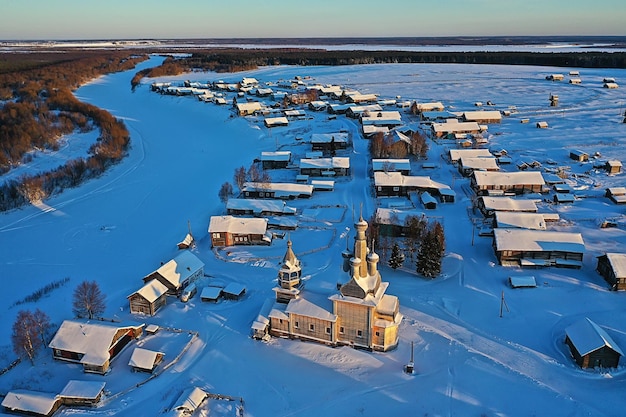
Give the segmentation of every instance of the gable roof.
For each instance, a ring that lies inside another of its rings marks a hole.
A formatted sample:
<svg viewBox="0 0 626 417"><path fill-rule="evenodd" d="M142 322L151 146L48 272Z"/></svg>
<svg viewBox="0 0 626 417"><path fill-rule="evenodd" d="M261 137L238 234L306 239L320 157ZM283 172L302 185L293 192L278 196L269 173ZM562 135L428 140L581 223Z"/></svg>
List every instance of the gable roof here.
<svg viewBox="0 0 626 417"><path fill-rule="evenodd" d="M235 217L227 215L228 216L211 216L208 233L216 232L221 233L225 232L229 233L244 234L265 234L267 227L267 219L263 218L251 218Z"/></svg>
<svg viewBox="0 0 626 417"><path fill-rule="evenodd" d="M13 411L19 411L43 415L50 415L58 405L60 399L56 394L24 390L15 390L7 393L1 404L4 407Z"/></svg>
<svg viewBox="0 0 626 417"><path fill-rule="evenodd" d="M516 251L540 252L549 251L558 251L578 253L584 253L585 248L581 233L517 229L506 229L496 228L494 231L494 243L497 251L503 251L507 250Z"/></svg>
<svg viewBox="0 0 626 417"><path fill-rule="evenodd" d="M607 258L617 278L621 278L626 277L626 253L606 253L605 255Z"/></svg>
<svg viewBox="0 0 626 417"><path fill-rule="evenodd" d="M204 263L191 252L187 250L182 252L177 256L163 265L155 271L174 286L177 288L192 275L204 267Z"/></svg>
<svg viewBox="0 0 626 417"><path fill-rule="evenodd" d="M96 399L103 391L105 386L105 382L95 381L69 380L59 395L64 398Z"/></svg>
<svg viewBox="0 0 626 417"><path fill-rule="evenodd" d="M126 298L129 298L136 294L140 295L149 302L151 303L155 301L164 294L166 294L168 290L167 286L166 286L157 279L153 279L148 282L140 289L133 293Z"/></svg>
<svg viewBox="0 0 626 417"><path fill-rule="evenodd" d="M502 211L497 211L495 214L496 225L500 228L520 228L525 229L546 230L546 225L544 215L539 213L520 212Z"/></svg>
<svg viewBox="0 0 626 417"><path fill-rule="evenodd" d="M129 366L142 369L151 370L154 366L158 356L161 355L162 357L164 353L136 347L133 351L128 364Z"/></svg>
<svg viewBox="0 0 626 417"><path fill-rule="evenodd" d="M587 317L581 321L577 322L566 328L565 332L581 356L584 356L594 351L606 346L623 356L623 353L619 347L605 331Z"/></svg>
<svg viewBox="0 0 626 417"><path fill-rule="evenodd" d="M537 212L537 206L534 200L528 199L517 199L510 197L499 197L481 196L480 198L486 210L503 211L518 211Z"/></svg>
<svg viewBox="0 0 626 417"><path fill-rule="evenodd" d="M115 335L119 330L126 329L138 329L144 326L143 324L122 326L102 321L92 322L85 320L64 320L52 340L48 346L53 349L58 349L83 354L80 363L101 366L110 358L109 349L113 343Z"/></svg>
<svg viewBox="0 0 626 417"><path fill-rule="evenodd" d="M463 157L471 157L475 158L480 157L493 157L493 155L488 149L482 148L476 149L450 149L449 154L451 161L455 162L460 160L462 156Z"/></svg>
<svg viewBox="0 0 626 417"><path fill-rule="evenodd" d="M523 185L546 185L541 172L537 171L507 172L479 171L474 171L473 174L475 181L478 186L498 185L500 186Z"/></svg>
<svg viewBox="0 0 626 417"><path fill-rule="evenodd" d="M288 315L291 313L312 318L316 318L327 321L333 321L333 322L337 320L337 316L309 301L303 298L296 298L289 301L285 311Z"/></svg>

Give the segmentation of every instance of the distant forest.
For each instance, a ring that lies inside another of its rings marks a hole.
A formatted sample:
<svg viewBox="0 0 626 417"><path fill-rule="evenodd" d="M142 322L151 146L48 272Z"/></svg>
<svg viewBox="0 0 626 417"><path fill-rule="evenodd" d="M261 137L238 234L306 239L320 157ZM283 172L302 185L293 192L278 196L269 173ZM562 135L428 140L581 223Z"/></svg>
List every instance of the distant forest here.
<svg viewBox="0 0 626 417"><path fill-rule="evenodd" d="M193 70L208 70L218 72L233 72L253 69L264 66L277 65L299 65L303 66L322 65L346 65L396 63L423 63L490 64L546 66L592 68L626 68L626 53L615 53L591 51L587 52L549 53L517 52L436 52L340 50L336 51L313 49L257 49L226 48L192 52L190 57L176 59L171 57L165 60L161 66L138 72L131 82L133 87L139 84L143 76L152 77L167 75L176 75Z"/></svg>
<svg viewBox="0 0 626 417"><path fill-rule="evenodd" d="M130 139L126 126L106 111L77 100L72 92L82 84L103 74L130 69L148 57L133 54L128 51L67 51L39 53L0 53L0 174L7 172L13 167L28 161L27 153L35 149L44 150L58 149L58 141L62 136L76 131L85 132L97 128L100 132L97 142L90 148L89 157L70 161L56 170L5 182L0 187L0 211L12 209L30 202L36 202L69 186L76 186L86 179L99 175L110 165L121 159L127 151Z"/></svg>

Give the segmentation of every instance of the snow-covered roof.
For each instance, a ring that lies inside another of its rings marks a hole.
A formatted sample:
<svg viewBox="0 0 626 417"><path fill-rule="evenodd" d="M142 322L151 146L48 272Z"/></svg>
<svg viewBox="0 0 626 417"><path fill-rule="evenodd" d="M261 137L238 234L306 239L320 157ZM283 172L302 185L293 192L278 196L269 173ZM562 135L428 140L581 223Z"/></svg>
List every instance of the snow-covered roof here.
<svg viewBox="0 0 626 417"><path fill-rule="evenodd" d="M377 306L377 310L379 314L389 315L393 316L399 307L399 302L397 297L392 295L384 294L381 300Z"/></svg>
<svg viewBox="0 0 626 417"><path fill-rule="evenodd" d="M252 218L236 217L227 215L225 216L211 216L209 226L208 233L215 233L213 232L221 233L252 234L264 234L267 229L267 219L261 218Z"/></svg>
<svg viewBox="0 0 626 417"><path fill-rule="evenodd" d="M243 284L235 282L231 282L221 291L226 294L237 295L237 296L242 294L245 292L246 288Z"/></svg>
<svg viewBox="0 0 626 417"><path fill-rule="evenodd" d="M144 325L129 325L123 326L118 324L101 321L95 322L79 320L64 320L49 345L50 348L79 353L84 355L80 362L86 364L101 366L110 358L109 349L117 332L121 329L130 328L139 328Z"/></svg>
<svg viewBox="0 0 626 417"><path fill-rule="evenodd" d="M586 318L571 325L565 329L565 332L573 344L580 355L584 356L596 350L606 346L623 356L623 352L606 331L601 328L595 323L588 318Z"/></svg>
<svg viewBox="0 0 626 417"><path fill-rule="evenodd" d="M370 94L364 94L357 92L355 93L348 93L347 95L349 99L353 102L373 101L377 101L378 95L369 93Z"/></svg>
<svg viewBox="0 0 626 417"><path fill-rule="evenodd" d="M245 102L241 103L237 103L236 106L239 113L253 113L253 112L261 110L263 108L263 104L259 102Z"/></svg>
<svg viewBox="0 0 626 417"><path fill-rule="evenodd" d="M428 176L406 176L399 172L390 172L378 171L374 173L374 180L375 186L395 186L412 187L426 189L436 189L451 188L447 185L434 181Z"/></svg>
<svg viewBox="0 0 626 417"><path fill-rule="evenodd" d="M348 133L342 132L337 132L333 133L313 133L311 136L311 143L329 143L334 140L336 143L343 142L347 142L349 138Z"/></svg>
<svg viewBox="0 0 626 417"><path fill-rule="evenodd" d="M192 388L188 388L184 390L175 402L171 410L175 410L186 411L190 415L194 412L207 397L209 395L204 391L196 386Z"/></svg>
<svg viewBox="0 0 626 417"><path fill-rule="evenodd" d="M557 251L577 253L584 253L585 248L581 233L536 230L516 229L506 229L496 228L494 231L494 241L497 251L504 251L508 250L513 251L541 252L548 251Z"/></svg>
<svg viewBox="0 0 626 417"><path fill-rule="evenodd" d="M253 213L258 214L265 212L275 213L292 214L296 214L296 208L290 207L282 200L260 199L229 199L226 206L228 210L252 210Z"/></svg>
<svg viewBox="0 0 626 417"><path fill-rule="evenodd" d="M372 135L379 132L385 134L389 132L389 127L385 126L364 125L362 128L364 136Z"/></svg>
<svg viewBox="0 0 626 417"><path fill-rule="evenodd" d="M463 113L463 118L467 121L476 121L491 120L495 120L500 121L502 117L500 111L494 110L485 110L481 111L469 111Z"/></svg>
<svg viewBox="0 0 626 417"><path fill-rule="evenodd" d="M204 263L196 256L191 252L187 250L183 251L173 259L164 264L155 271L156 272L177 288L183 283L192 275L204 268Z"/></svg>
<svg viewBox="0 0 626 417"><path fill-rule="evenodd" d="M52 393L48 393L25 390L15 390L7 393L2 402L1 405L11 411L19 411L43 415L49 415L58 405L60 398L58 395Z"/></svg>
<svg viewBox="0 0 626 417"><path fill-rule="evenodd" d="M476 132L480 131L480 127L477 122L459 122L455 119L449 119L442 123L432 123L431 129L436 133L455 133Z"/></svg>
<svg viewBox="0 0 626 417"><path fill-rule="evenodd" d="M136 347L133 351L129 361L128 365L135 368L150 370L154 367L156 361L159 355L163 356L164 353Z"/></svg>
<svg viewBox="0 0 626 417"><path fill-rule="evenodd" d="M96 399L103 391L106 383L105 382L97 381L69 380L59 395L64 398Z"/></svg>
<svg viewBox="0 0 626 417"><path fill-rule="evenodd" d="M516 228L540 230L546 230L546 224L544 215L539 213L503 211L498 211L495 213L496 225L500 228Z"/></svg>
<svg viewBox="0 0 626 417"><path fill-rule="evenodd" d="M617 278L622 278L626 277L626 253L606 253L607 258Z"/></svg>
<svg viewBox="0 0 626 417"><path fill-rule="evenodd" d="M348 109L348 112L355 114L361 114L365 112L381 111L383 110L380 104L371 104L369 105L361 105L353 106Z"/></svg>
<svg viewBox="0 0 626 417"><path fill-rule="evenodd" d="M374 171L381 171L385 169L385 168L390 171L410 171L411 167L409 159L372 159L372 166Z"/></svg>
<svg viewBox="0 0 626 417"><path fill-rule="evenodd" d="M626 187L610 187L605 190L611 195L614 196L625 195L626 193Z"/></svg>
<svg viewBox="0 0 626 417"><path fill-rule="evenodd" d="M298 117L305 116L306 114L306 112L302 110L294 109L290 110L286 110L282 113L286 116L289 117Z"/></svg>
<svg viewBox="0 0 626 417"><path fill-rule="evenodd" d="M438 202L437 201L431 194L427 192L423 192L422 194L421 192L420 198L423 204L425 205L433 203L435 204Z"/></svg>
<svg viewBox="0 0 626 417"><path fill-rule="evenodd" d="M304 158L300 160L300 168L309 169L313 168L330 169L338 168L343 169L348 169L350 166L350 157L333 157L331 158L316 158L310 159Z"/></svg>
<svg viewBox="0 0 626 417"><path fill-rule="evenodd" d="M284 161L288 162L291 158L291 152L289 151L276 151L274 152L262 152L261 155L261 161Z"/></svg>
<svg viewBox="0 0 626 417"><path fill-rule="evenodd" d="M378 112L374 112L371 116L363 116L361 119L361 123L364 125L377 125L384 124L382 125L395 124L401 124L401 115L399 111L382 111Z"/></svg>
<svg viewBox="0 0 626 417"><path fill-rule="evenodd" d="M295 314L312 318L317 318L321 320L329 321L333 321L333 322L337 320L337 316L324 309L313 303L303 298L297 298L290 300L285 311L288 314Z"/></svg>
<svg viewBox="0 0 626 417"><path fill-rule="evenodd" d="M272 318L284 320L288 320L289 318L285 311L287 306L286 304L276 303L272 306L272 307L268 315L269 318Z"/></svg>
<svg viewBox="0 0 626 417"><path fill-rule="evenodd" d="M476 158L481 157L485 157L489 158L494 156L492 154L488 149L482 148L477 149L450 149L449 151L450 159L454 162L459 161L463 157L469 157Z"/></svg>
<svg viewBox="0 0 626 417"><path fill-rule="evenodd" d="M516 276L514 275L509 277L509 281L511 285L513 288L532 287L536 287L536 281L534 276Z"/></svg>
<svg viewBox="0 0 626 417"><path fill-rule="evenodd" d="M200 298L202 299L217 300L221 294L223 289L222 287L206 286L208 287L204 287L201 293Z"/></svg>
<svg viewBox="0 0 626 417"><path fill-rule="evenodd" d="M280 117L269 117L264 119L264 122L266 126L287 125L289 124L287 117L282 116Z"/></svg>
<svg viewBox="0 0 626 417"><path fill-rule="evenodd" d="M416 103L417 110L421 112L428 111L443 111L445 107L444 106L441 102L428 102L426 103Z"/></svg>
<svg viewBox="0 0 626 417"><path fill-rule="evenodd" d="M537 171L502 172L482 171L474 171L473 175L474 175L477 186L486 186L497 185L502 186L525 185L546 185L541 172Z"/></svg>
<svg viewBox="0 0 626 417"><path fill-rule="evenodd" d="M495 157L468 157L462 156L460 159L460 164L465 168L477 170L500 170Z"/></svg>
<svg viewBox="0 0 626 417"><path fill-rule="evenodd" d="M167 286L166 286L157 279L153 279L148 282L141 288L132 294L127 297L130 297L135 294L139 294L140 295L149 302L152 303L164 294L166 294L168 290Z"/></svg>

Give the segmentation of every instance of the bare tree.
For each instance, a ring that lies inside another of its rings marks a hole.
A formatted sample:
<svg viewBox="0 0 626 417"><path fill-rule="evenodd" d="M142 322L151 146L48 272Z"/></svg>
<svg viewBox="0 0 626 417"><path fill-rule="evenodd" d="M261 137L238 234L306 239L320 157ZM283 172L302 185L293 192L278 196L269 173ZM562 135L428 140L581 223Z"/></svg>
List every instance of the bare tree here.
<svg viewBox="0 0 626 417"><path fill-rule="evenodd" d="M248 179L252 182L261 182L262 172L255 163L252 163L249 168L247 174Z"/></svg>
<svg viewBox="0 0 626 417"><path fill-rule="evenodd" d="M48 315L40 309L36 309L32 316L34 324L38 333L43 346L45 346L48 344L47 337L49 333L51 326L50 319Z"/></svg>
<svg viewBox="0 0 626 417"><path fill-rule="evenodd" d="M232 185L228 182L224 182L226 183L223 183L220 189L218 194L221 201L226 204L227 203L229 198L233 195L233 189Z"/></svg>
<svg viewBox="0 0 626 417"><path fill-rule="evenodd" d="M12 337L13 351L20 357L25 354L34 366L34 359L38 350L42 345L37 326L34 320L33 315L30 311L22 310L18 312L18 313L12 329Z"/></svg>
<svg viewBox="0 0 626 417"><path fill-rule="evenodd" d="M84 281L75 288L73 299L73 312L79 317L87 317L91 319L101 314L105 311L105 297L102 293L96 281Z"/></svg>
<svg viewBox="0 0 626 417"><path fill-rule="evenodd" d="M246 181L246 171L245 167L241 166L241 167L235 169L234 176L233 178L235 183L240 191L242 190L243 186L243 185Z"/></svg>

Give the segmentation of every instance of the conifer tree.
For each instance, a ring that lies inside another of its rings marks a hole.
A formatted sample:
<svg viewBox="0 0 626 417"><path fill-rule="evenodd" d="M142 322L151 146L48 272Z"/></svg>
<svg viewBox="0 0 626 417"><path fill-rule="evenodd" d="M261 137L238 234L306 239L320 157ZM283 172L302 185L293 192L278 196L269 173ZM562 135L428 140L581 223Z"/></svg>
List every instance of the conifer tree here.
<svg viewBox="0 0 626 417"><path fill-rule="evenodd" d="M399 245L396 243L394 243L391 254L388 264L394 270L401 267L403 263L405 258L404 255L400 249Z"/></svg>
<svg viewBox="0 0 626 417"><path fill-rule="evenodd" d="M425 234L419 249L417 259L417 272L422 275L429 278L434 278L440 274L443 255L445 250L445 241L443 228L439 222L435 222L431 228Z"/></svg>

